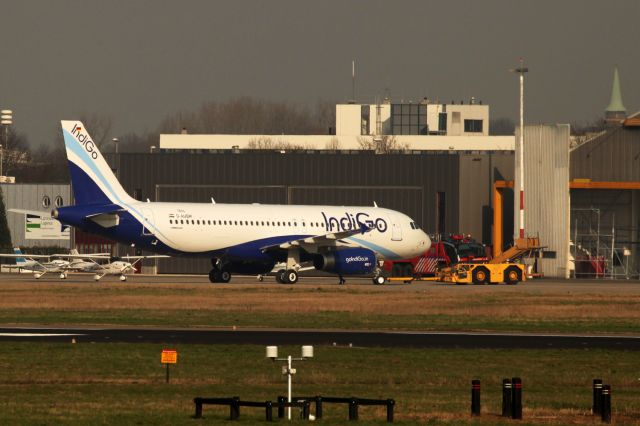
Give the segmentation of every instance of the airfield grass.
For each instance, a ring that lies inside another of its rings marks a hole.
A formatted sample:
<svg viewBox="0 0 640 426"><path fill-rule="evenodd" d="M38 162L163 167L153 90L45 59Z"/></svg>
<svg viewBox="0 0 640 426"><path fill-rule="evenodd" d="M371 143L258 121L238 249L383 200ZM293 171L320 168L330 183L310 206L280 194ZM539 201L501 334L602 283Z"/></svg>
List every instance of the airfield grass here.
<svg viewBox="0 0 640 426"><path fill-rule="evenodd" d="M26 325L62 325L195 327L294 328L388 330L499 331L637 334L640 330L640 286L618 293L605 289L595 292L572 292L570 288L544 291L520 286L431 286L423 290L415 290L410 286L399 288L350 285L289 286L271 285L214 286L205 284L157 284L104 282L99 285L85 282L39 283L25 281L18 283L0 282L0 323Z"/></svg>
<svg viewBox="0 0 640 426"><path fill-rule="evenodd" d="M523 424L597 424L601 421L590 414L592 378L601 378L613 388L613 416L616 424L637 424L640 419L640 388L637 352L589 350L465 350L359 348L319 346L312 361L295 363L298 372L294 378L294 394L396 399L396 421L401 424L514 424L511 420L500 418L502 378L520 376L523 381ZM41 424L92 424L187 425L221 423L228 418L228 407L205 406L203 420L194 420L193 397L223 397L240 396L243 400L266 401L286 394L286 382L280 371L280 364L264 359L264 346L178 345L178 364L171 369L171 383L165 384L165 370L159 361L162 344L90 344L79 339L78 343L21 343L3 342L0 349L0 424L22 425ZM470 418L470 383L475 377L482 380L482 417ZM324 424L344 424L349 416L345 405L326 404L324 408ZM360 407L360 420L366 424L385 424L384 407ZM242 407L240 421L245 424L264 423L264 409ZM280 354L298 355L299 347L280 347Z"/></svg>

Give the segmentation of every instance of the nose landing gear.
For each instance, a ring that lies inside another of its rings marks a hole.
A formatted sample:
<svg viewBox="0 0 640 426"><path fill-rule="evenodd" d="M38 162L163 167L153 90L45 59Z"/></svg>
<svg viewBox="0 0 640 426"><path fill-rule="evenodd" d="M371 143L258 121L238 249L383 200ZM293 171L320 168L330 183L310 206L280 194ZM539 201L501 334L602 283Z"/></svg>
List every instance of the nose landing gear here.
<svg viewBox="0 0 640 426"><path fill-rule="evenodd" d="M231 279L231 273L224 268L224 264L218 259L213 258L212 261L213 268L209 273L209 278L210 282L215 283L228 283Z"/></svg>

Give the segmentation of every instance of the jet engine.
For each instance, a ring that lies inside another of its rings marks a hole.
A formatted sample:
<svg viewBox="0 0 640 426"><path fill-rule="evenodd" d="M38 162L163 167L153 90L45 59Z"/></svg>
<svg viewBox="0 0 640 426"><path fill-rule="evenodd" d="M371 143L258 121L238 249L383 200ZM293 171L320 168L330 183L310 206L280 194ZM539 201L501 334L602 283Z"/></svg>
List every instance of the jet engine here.
<svg viewBox="0 0 640 426"><path fill-rule="evenodd" d="M341 275L366 275L372 273L376 266L376 257L374 252L368 249L356 248L347 248L317 255L314 259L314 266L316 269Z"/></svg>

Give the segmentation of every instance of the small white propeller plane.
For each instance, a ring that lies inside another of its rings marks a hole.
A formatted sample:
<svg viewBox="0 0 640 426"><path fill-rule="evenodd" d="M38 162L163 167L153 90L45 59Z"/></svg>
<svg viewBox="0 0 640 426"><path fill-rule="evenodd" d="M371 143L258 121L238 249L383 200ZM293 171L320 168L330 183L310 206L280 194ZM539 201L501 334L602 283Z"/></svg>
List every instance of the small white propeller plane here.
<svg viewBox="0 0 640 426"><path fill-rule="evenodd" d="M76 254L74 255L67 255L66 258L70 259L69 270L81 272L94 273L94 281L98 281L106 275L115 275L119 276L120 281L127 281L127 274L138 271L135 266L144 259L163 258L167 258L170 256L165 255L135 256L112 257L107 254L84 255ZM100 261L106 261L106 263L100 263Z"/></svg>
<svg viewBox="0 0 640 426"><path fill-rule="evenodd" d="M16 247L13 254L0 254L0 257L9 258L14 258L17 264L13 265L5 265L6 268L15 269L33 272L34 278L38 279L47 273L60 273L60 279L67 279L67 268L70 262L66 260L58 258L51 260L52 258L57 257L52 255L35 255L23 253L20 248Z"/></svg>
<svg viewBox="0 0 640 426"><path fill-rule="evenodd" d="M69 272L80 272L93 273L96 282L106 275L117 275L122 282L127 280L127 274L137 271L135 265L144 259L170 257L165 255L112 257L109 253L80 254L74 248L69 254L35 255L23 253L19 248L14 248L14 254L0 254L0 257L13 258L17 259L15 265L4 266L11 269L18 269L33 272L34 278L39 279L47 273L59 273L60 279L66 279Z"/></svg>

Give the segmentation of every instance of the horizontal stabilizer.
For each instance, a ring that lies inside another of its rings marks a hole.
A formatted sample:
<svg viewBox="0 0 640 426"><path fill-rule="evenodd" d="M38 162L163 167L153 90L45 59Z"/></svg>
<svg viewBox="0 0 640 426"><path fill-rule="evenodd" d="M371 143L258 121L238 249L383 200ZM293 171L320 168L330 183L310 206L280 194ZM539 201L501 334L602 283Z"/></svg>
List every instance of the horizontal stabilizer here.
<svg viewBox="0 0 640 426"><path fill-rule="evenodd" d="M108 228L116 226L120 224L120 218L117 213L108 213L104 214L100 214L96 215L88 216L88 218L97 224L104 228Z"/></svg>

